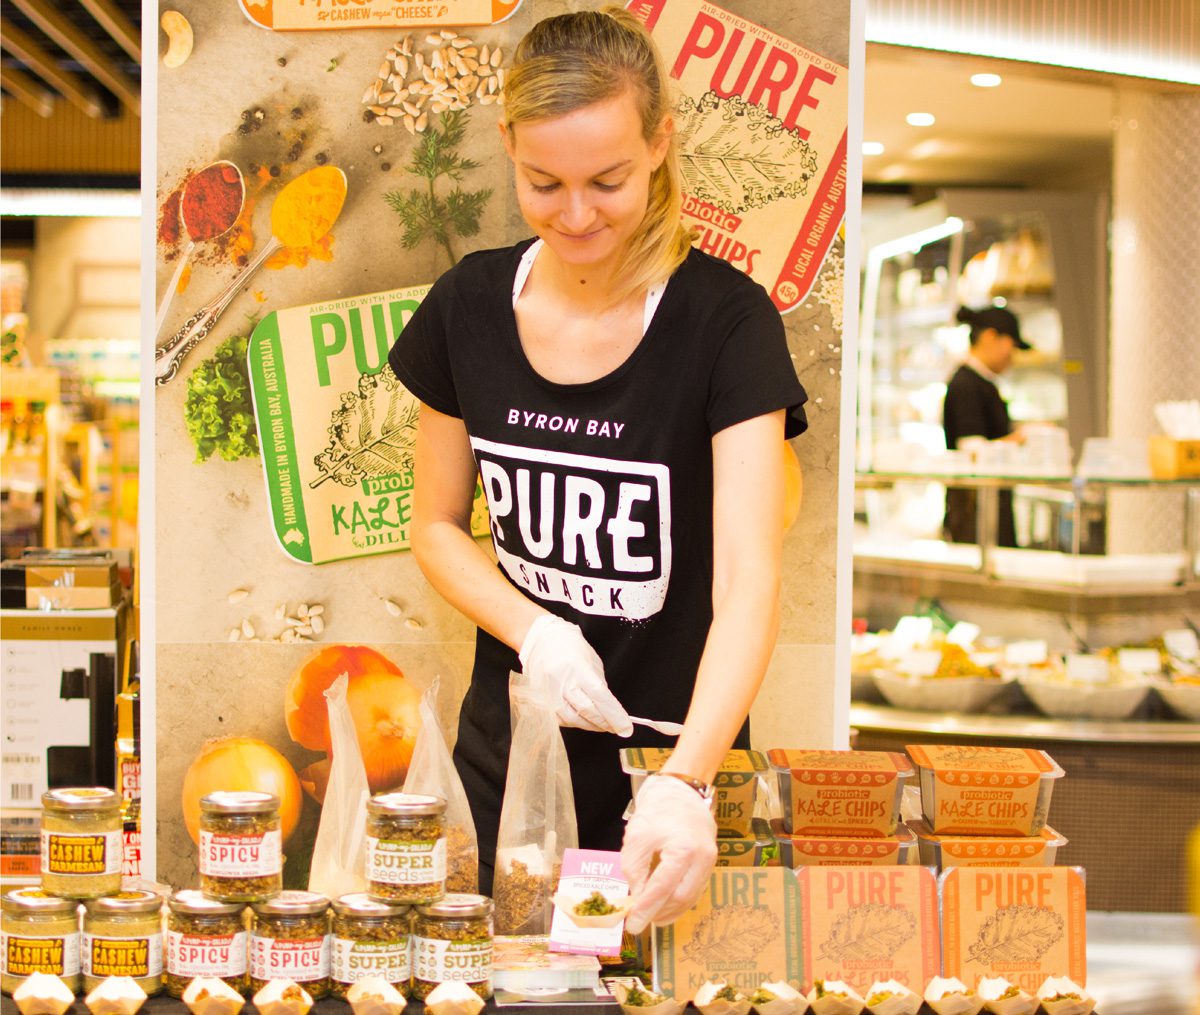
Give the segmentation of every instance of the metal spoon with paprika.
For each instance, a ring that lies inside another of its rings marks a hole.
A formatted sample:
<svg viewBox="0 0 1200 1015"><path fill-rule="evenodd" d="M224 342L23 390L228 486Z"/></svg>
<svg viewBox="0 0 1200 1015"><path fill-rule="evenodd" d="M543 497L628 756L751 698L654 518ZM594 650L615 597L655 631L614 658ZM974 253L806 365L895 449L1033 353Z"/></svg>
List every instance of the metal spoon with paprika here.
<svg viewBox="0 0 1200 1015"><path fill-rule="evenodd" d="M254 259L217 295L193 314L169 341L155 350L155 386L163 386L176 376L185 356L208 335L227 306L268 257L283 247L301 249L312 246L328 233L341 212L346 194L346 178L342 169L332 166L321 166L305 172L288 183L278 194L271 208L271 239Z"/></svg>
<svg viewBox="0 0 1200 1015"><path fill-rule="evenodd" d="M156 335L161 328L184 271L197 244L221 236L233 227L241 213L245 195L244 179L239 168L230 161L222 160L211 163L190 177L184 185L180 203L180 219L187 237L187 242L157 310L155 324Z"/></svg>

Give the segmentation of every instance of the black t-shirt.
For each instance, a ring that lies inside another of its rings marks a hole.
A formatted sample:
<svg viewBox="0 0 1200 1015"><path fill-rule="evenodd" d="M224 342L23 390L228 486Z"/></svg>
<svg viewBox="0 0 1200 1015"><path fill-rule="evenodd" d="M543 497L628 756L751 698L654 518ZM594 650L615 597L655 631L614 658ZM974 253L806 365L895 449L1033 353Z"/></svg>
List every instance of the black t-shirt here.
<svg viewBox="0 0 1200 1015"><path fill-rule="evenodd" d="M732 424L786 408L788 437L804 432L804 393L790 360L781 319L763 288L726 263L694 249L670 280L645 336L623 364L604 377L581 384L557 384L539 376L523 354L512 304L514 278L525 244L473 253L440 278L404 329L388 357L397 376L424 404L464 420L489 504L493 542L501 570L513 585L549 610L578 625L603 660L610 689L632 715L683 722L712 615L713 519L712 435ZM510 740L508 673L521 668L515 651L479 630L471 685L463 702L455 757L479 828L482 860L491 863ZM620 772L617 751L621 745L671 743L639 727L633 740L564 728L580 822L580 844L592 848L618 848L630 781Z"/></svg>

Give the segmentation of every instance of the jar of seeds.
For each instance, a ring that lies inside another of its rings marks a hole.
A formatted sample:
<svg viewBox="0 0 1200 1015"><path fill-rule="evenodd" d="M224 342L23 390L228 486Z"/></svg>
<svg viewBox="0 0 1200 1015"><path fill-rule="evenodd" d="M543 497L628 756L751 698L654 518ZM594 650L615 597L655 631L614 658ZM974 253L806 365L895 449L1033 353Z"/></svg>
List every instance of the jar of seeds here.
<svg viewBox="0 0 1200 1015"><path fill-rule="evenodd" d="M367 892L374 900L391 903L425 904L434 902L444 896L447 871L447 852L445 818L446 801L439 797L395 792L375 795L368 802L366 853Z"/></svg>
<svg viewBox="0 0 1200 1015"><path fill-rule="evenodd" d="M84 992L89 992L110 976L127 976L133 978L148 996L162 991L163 957L163 942L161 922L162 898L151 891L129 891L87 901L81 941L81 962Z"/></svg>
<svg viewBox="0 0 1200 1015"><path fill-rule="evenodd" d="M412 931L413 965L412 998L423 1000L441 983L455 981L464 983L486 1000L492 995L492 960L493 944L492 901L485 896L472 894L449 894L440 901L416 908Z"/></svg>
<svg viewBox="0 0 1200 1015"><path fill-rule="evenodd" d="M57 975L73 991L78 992L82 983L80 961L80 939L78 905L76 901L56 897L36 887L12 889L3 896L0 920L0 990L9 995L29 975L36 972Z"/></svg>
<svg viewBox="0 0 1200 1015"><path fill-rule="evenodd" d="M199 871L201 889L206 895L224 902L257 902L278 894L282 887L282 844L278 797L267 792L213 792L201 798Z"/></svg>
<svg viewBox="0 0 1200 1015"><path fill-rule="evenodd" d="M53 789L43 794L40 841L41 853L41 888L50 894L67 898L85 899L118 893L121 888L123 864L123 843L120 796L111 789L102 787Z"/></svg>
<svg viewBox="0 0 1200 1015"><path fill-rule="evenodd" d="M243 922L244 907L239 903L226 903L210 898L195 890L182 890L174 893L169 900L166 940L166 990L170 996L180 998L193 978L221 977L233 990L244 992L247 985L247 935Z"/></svg>
<svg viewBox="0 0 1200 1015"><path fill-rule="evenodd" d="M325 896L304 891L285 891L272 899L252 904L253 917L249 948L250 993L255 993L272 979L291 979L300 985L315 999L324 997L329 990L330 946L328 931L329 900Z"/></svg>
<svg viewBox="0 0 1200 1015"><path fill-rule="evenodd" d="M405 997L409 995L410 964L409 915L406 907L378 902L363 893L352 893L340 897L332 903L333 912L331 942L331 994L343 998L355 981L371 976L378 976L388 981Z"/></svg>

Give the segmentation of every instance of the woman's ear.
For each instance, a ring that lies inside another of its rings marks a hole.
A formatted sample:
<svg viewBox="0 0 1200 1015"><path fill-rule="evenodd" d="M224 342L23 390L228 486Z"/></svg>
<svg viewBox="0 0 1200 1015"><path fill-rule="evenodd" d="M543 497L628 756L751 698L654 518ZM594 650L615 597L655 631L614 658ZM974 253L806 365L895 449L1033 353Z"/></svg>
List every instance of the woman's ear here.
<svg viewBox="0 0 1200 1015"><path fill-rule="evenodd" d="M513 148L513 135L502 117L497 123L503 146L510 160L515 160Z"/></svg>
<svg viewBox="0 0 1200 1015"><path fill-rule="evenodd" d="M656 170L663 162L666 156L671 139L674 133L674 124L673 119L668 113L662 119L650 146L652 169Z"/></svg>

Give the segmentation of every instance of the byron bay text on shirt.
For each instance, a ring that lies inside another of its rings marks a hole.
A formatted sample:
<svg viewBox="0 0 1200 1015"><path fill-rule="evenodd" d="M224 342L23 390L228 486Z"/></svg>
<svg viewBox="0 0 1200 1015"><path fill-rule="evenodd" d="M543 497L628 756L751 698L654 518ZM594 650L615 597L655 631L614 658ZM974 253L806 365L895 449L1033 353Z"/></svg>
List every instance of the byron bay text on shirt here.
<svg viewBox="0 0 1200 1015"><path fill-rule="evenodd" d="M565 603L582 613L636 620L646 619L662 610L671 569L670 496L669 469L664 465L537 449L471 438L490 512L493 542L500 563L511 580L538 599Z"/></svg>

